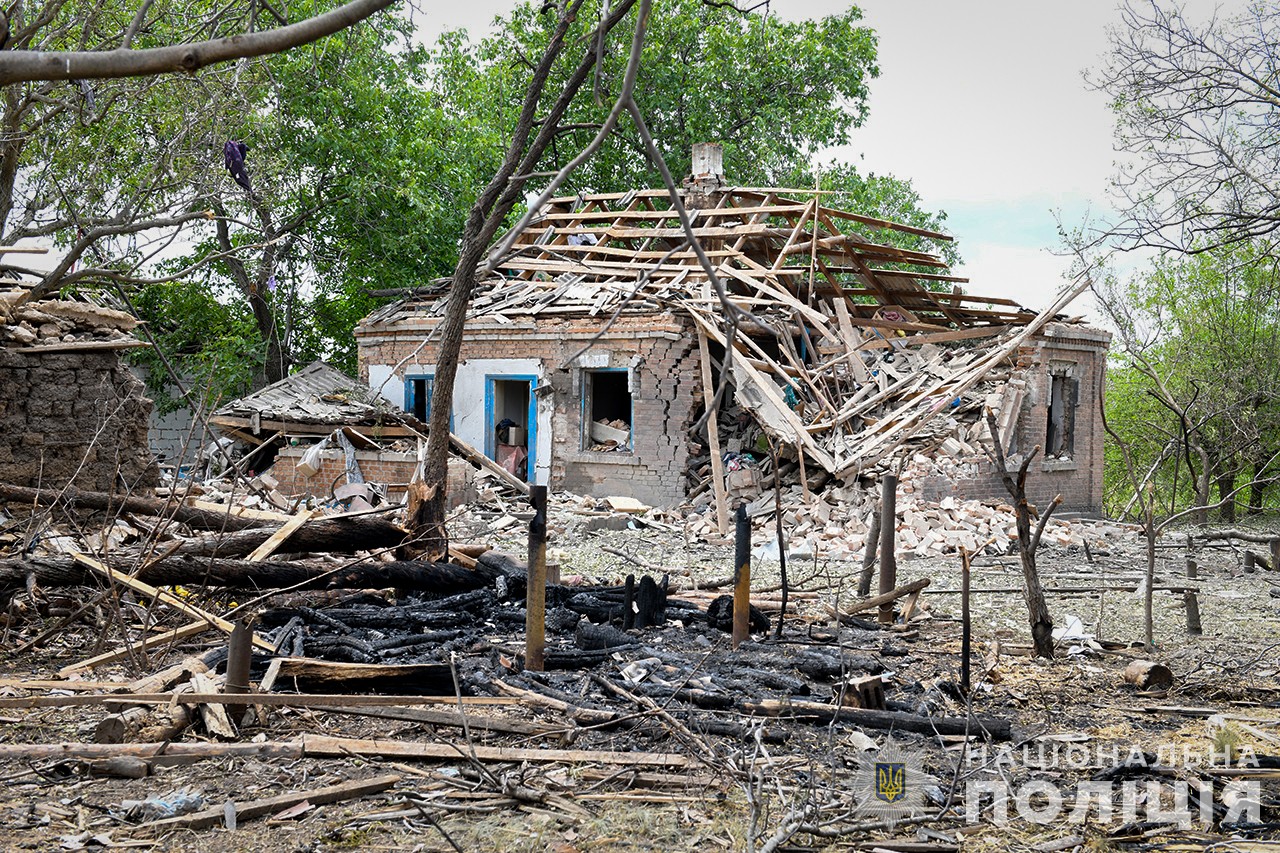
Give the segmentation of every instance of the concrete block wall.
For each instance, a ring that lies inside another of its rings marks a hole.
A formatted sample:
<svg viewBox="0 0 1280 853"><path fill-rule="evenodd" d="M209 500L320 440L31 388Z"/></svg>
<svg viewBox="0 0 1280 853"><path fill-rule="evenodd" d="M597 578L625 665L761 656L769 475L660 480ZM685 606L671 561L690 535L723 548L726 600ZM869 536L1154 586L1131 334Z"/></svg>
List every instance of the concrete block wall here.
<svg viewBox="0 0 1280 853"><path fill-rule="evenodd" d="M668 506L683 502L688 449L685 436L700 389L695 338L688 320L667 314L620 317L587 354L568 365L570 358L601 329L601 317L517 319L502 325L485 318L469 323L461 354L459 382L468 363L483 363L490 373L497 372L505 360L513 365L513 375L535 365L540 391L538 464L551 488L597 495L626 495L653 505ZM433 372L438 350L435 343L421 344L436 322L430 318L416 318L390 326L358 328L360 376L397 405L402 404L404 376ZM598 368L628 369L632 399L633 452L594 452L583 449L583 371ZM455 400L455 433L483 450L484 434L474 430L474 411L460 411Z"/></svg>
<svg viewBox="0 0 1280 853"><path fill-rule="evenodd" d="M158 469L148 444L148 421L152 407L142 383L124 366L118 351L85 351L69 353L48 353L0 348L0 481L25 486L63 487L70 484L86 490L147 492L158 482Z"/></svg>

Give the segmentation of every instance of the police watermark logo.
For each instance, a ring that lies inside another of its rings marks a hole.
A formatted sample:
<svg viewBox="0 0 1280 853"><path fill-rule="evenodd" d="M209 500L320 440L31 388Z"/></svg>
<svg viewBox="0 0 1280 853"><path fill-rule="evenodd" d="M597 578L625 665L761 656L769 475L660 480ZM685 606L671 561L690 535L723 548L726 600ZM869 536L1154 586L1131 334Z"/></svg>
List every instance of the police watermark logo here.
<svg viewBox="0 0 1280 853"><path fill-rule="evenodd" d="M892 804L904 799L906 795L906 784L905 780L906 766L904 762L875 762L875 769L876 779L875 794L876 798L886 803Z"/></svg>
<svg viewBox="0 0 1280 853"><path fill-rule="evenodd" d="M861 755L853 778L857 813L872 818L881 818L891 823L923 813L926 803L926 788L937 784L937 780L923 770L922 758L918 754L903 750L889 742L877 751Z"/></svg>

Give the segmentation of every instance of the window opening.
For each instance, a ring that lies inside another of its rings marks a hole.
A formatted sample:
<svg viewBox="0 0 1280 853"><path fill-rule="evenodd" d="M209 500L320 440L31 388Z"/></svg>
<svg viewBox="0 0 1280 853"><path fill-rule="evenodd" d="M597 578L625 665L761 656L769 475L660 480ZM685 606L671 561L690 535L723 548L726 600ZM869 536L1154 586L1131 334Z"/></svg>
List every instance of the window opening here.
<svg viewBox="0 0 1280 853"><path fill-rule="evenodd" d="M585 370L583 403L585 434L583 438L583 449L600 452L631 452L633 441L633 400L630 388L628 371L620 369Z"/></svg>
<svg viewBox="0 0 1280 853"><path fill-rule="evenodd" d="M1068 458L1072 456L1074 449L1075 412L1078 401L1078 380L1064 372L1052 374L1050 378L1050 401L1047 421L1045 446L1047 457Z"/></svg>

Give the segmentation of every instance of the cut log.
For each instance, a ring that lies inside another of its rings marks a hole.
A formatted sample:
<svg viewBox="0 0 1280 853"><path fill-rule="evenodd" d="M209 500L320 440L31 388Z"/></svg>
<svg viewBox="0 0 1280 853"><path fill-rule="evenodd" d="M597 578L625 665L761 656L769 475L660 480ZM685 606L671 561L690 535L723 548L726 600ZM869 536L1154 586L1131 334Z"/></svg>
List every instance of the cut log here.
<svg viewBox="0 0 1280 853"><path fill-rule="evenodd" d="M327 552L349 553L360 550L374 550L394 547L402 541L408 531L389 520L373 515L339 516L313 519L304 523L276 548L276 553ZM251 529L222 534L201 536L187 540L174 553L178 556L210 556L235 557L249 554L260 547L283 528L265 527L259 525Z"/></svg>
<svg viewBox="0 0 1280 853"><path fill-rule="evenodd" d="M238 517L226 512L191 507L169 500L86 491L68 487L62 490L52 489L34 489L0 482L0 500L30 505L59 506L122 512L169 518L197 529L234 531L263 526L260 520Z"/></svg>
<svg viewBox="0 0 1280 853"><path fill-rule="evenodd" d="M1135 660L1128 665L1124 671L1123 680L1143 690L1167 688L1172 686L1174 681L1174 675L1168 667L1158 662L1147 660Z"/></svg>
<svg viewBox="0 0 1280 853"><path fill-rule="evenodd" d="M127 709L121 712L109 715L100 721L95 728L93 737L94 743L115 744L138 740L138 734L149 715L150 709L141 706Z"/></svg>

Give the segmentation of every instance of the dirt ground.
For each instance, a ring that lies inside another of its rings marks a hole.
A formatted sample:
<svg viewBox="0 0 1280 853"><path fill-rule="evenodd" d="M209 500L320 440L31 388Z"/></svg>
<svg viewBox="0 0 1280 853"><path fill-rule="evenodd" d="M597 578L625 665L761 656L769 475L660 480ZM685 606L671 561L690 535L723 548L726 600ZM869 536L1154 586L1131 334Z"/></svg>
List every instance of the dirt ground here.
<svg viewBox="0 0 1280 853"><path fill-rule="evenodd" d="M158 850L252 851L401 850L405 851L790 850L1280 850L1280 749L1280 634L1278 574L1239 572L1237 555L1225 547L1199 553L1200 578L1184 578L1183 553L1170 539L1157 568L1154 649L1142 649L1141 541L1126 532L1089 553L1047 546L1039 558L1056 627L1079 619L1078 637L1064 637L1053 661L1031 659L1017 556L981 556L973 571L974 690L967 702L955 687L960 669L960 559L902 560L897 580L931 579L913 622L887 630L833 625L827 607L852 601L859 565L817 556L788 564L793 589L802 595L779 643L759 635L737 655L749 663L833 646L878 666L892 708L937 716L985 715L1013 723L1006 753L967 739L781 718L748 718L735 708L706 710L657 699L658 712L609 695L584 671L550 672L535 685L589 706L622 709L636 720L629 728L579 726L555 710L520 703L475 709L477 713L536 723L559 733L540 737L471 733L474 744L674 753L697 759L696 767L629 771L601 764L417 762L370 758L222 758L163 769L140 780L86 776L73 760L12 760L0 766L0 846L7 850L69 850L127 846ZM1016 793L1032 781L1072 794L1084 780L1127 779L1156 784L1211 778L1195 758L1229 751L1258 783L1257 823L1169 825L1141 818L1077 821L1064 814L1042 823L983 811L972 821L964 815L973 780L998 780ZM732 547L689 542L676 526L586 532L580 518L553 517L551 553L564 578L609 584L659 565L681 589L722 579L732 572ZM211 808L388 774L402 777L392 789L351 801L302 807L268 817L151 837L123 804L188 792ZM21 682L55 678L58 668L86 656L99 635L113 648L120 630L75 624L35 651L11 652L54 622L29 616L8 626L3 643L0 696L11 698L68 693ZM241 730L241 740L277 742L308 734L467 744L459 729L316 710L280 708ZM629 666L676 653L703 662L699 674L713 681L735 665L727 634L669 626L636 631L640 645L617 651L593 672L615 678ZM4 744L88 743L103 707L0 709ZM863 810L867 767L891 754L932 782L890 826L880 810ZM511 675L506 652L518 645L519 632L496 626L492 642L457 659L468 686ZM1122 681L1121 672L1134 658L1158 659L1176 676L1172 689L1142 692ZM207 635L146 661L146 668L101 667L86 678L128 681L218 641ZM510 554L523 553L521 524L494 533L488 518L460 520L456 533L487 539ZM1203 635L1187 634L1183 595L1159 586L1197 587ZM1135 751L1157 757L1178 756L1192 763L1116 771ZM763 591L778 583L776 563L753 566L753 588ZM840 685L809 680L801 699L824 703ZM736 735L712 734L713 722L740 727ZM756 698L786 699L788 690L763 690ZM88 591L56 590L74 600Z"/></svg>

